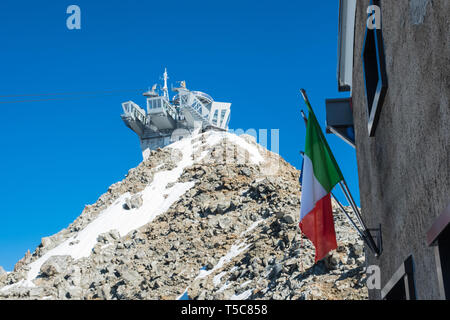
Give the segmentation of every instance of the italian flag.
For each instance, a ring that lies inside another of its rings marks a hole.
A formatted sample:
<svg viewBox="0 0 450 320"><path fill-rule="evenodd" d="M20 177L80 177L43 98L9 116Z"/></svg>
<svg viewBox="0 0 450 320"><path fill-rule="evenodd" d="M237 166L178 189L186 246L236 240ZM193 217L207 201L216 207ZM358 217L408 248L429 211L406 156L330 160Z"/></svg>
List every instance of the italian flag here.
<svg viewBox="0 0 450 320"><path fill-rule="evenodd" d="M307 103L309 113L309 117L307 123L306 140L302 173L302 189L301 200L300 221L299 225L302 232L311 240L315 247L316 252L315 257L316 262L324 258L329 251L337 248L330 194L334 186L344 178L331 151L327 143L310 105Z"/></svg>

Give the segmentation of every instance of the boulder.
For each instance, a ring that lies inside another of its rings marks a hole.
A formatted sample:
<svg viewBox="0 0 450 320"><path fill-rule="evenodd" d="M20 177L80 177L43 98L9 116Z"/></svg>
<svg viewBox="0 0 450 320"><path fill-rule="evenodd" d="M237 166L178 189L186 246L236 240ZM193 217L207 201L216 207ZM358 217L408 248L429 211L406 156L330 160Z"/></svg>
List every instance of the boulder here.
<svg viewBox="0 0 450 320"><path fill-rule="evenodd" d="M142 206L143 202L142 195L140 194L136 194L131 197L126 199L125 202L124 206L123 204L124 209L128 210L140 208Z"/></svg>
<svg viewBox="0 0 450 320"><path fill-rule="evenodd" d="M226 216L220 216L218 220L218 226L222 229L227 229L231 226L232 222L231 218Z"/></svg>
<svg viewBox="0 0 450 320"><path fill-rule="evenodd" d="M336 269L339 264L340 262L341 264L341 258L338 252L334 251L333 251L329 253L327 257L324 258L324 262L326 267L330 270L332 270Z"/></svg>
<svg viewBox="0 0 450 320"><path fill-rule="evenodd" d="M42 247L47 248L45 247L50 247L53 243L53 241L51 237L44 237L41 239L41 243Z"/></svg>
<svg viewBox="0 0 450 320"><path fill-rule="evenodd" d="M103 233L99 235L98 235L96 240L98 241L96 242L104 243L108 243L109 241L109 234L107 233Z"/></svg>
<svg viewBox="0 0 450 320"><path fill-rule="evenodd" d="M291 216L293 215L287 214L283 216L282 221L283 222L287 224L293 224L297 221Z"/></svg>
<svg viewBox="0 0 450 320"><path fill-rule="evenodd" d="M23 268L30 262L31 254L29 250L28 250L23 258L16 263L14 267L14 271L17 272L21 270Z"/></svg>
<svg viewBox="0 0 450 320"><path fill-rule="evenodd" d="M62 256L54 256L50 257L41 267L40 270L41 275L46 277L50 277L67 272L73 260L72 256L64 255Z"/></svg>
<svg viewBox="0 0 450 320"><path fill-rule="evenodd" d="M109 231L109 235L111 239L116 240L120 239L120 234L118 230L116 229L111 230Z"/></svg>
<svg viewBox="0 0 450 320"><path fill-rule="evenodd" d="M283 269L281 264L280 263L276 263L271 270L268 276L270 280L278 277L282 271Z"/></svg>
<svg viewBox="0 0 450 320"><path fill-rule="evenodd" d="M42 299L44 295L44 288L42 287L32 287L34 288L30 288L29 294L30 298L35 299Z"/></svg>
<svg viewBox="0 0 450 320"><path fill-rule="evenodd" d="M245 167L241 169L239 173L242 175L249 177L251 177L252 173L250 169L247 167Z"/></svg>
<svg viewBox="0 0 450 320"><path fill-rule="evenodd" d="M65 298L69 299L78 300L82 299L83 295L83 290L81 289L83 288L72 286L67 289L65 294Z"/></svg>
<svg viewBox="0 0 450 320"><path fill-rule="evenodd" d="M231 201L228 199L222 199L217 202L216 212L214 213L222 214L226 212L231 206Z"/></svg>
<svg viewBox="0 0 450 320"><path fill-rule="evenodd" d="M218 226L218 217L214 216L208 216L209 220L208 218L208 225L210 228L214 228ZM213 236L212 232L208 233L209 234L209 236Z"/></svg>
<svg viewBox="0 0 450 320"><path fill-rule="evenodd" d="M276 212L275 215L277 219L282 219L284 217L285 213L280 211L278 212Z"/></svg>
<svg viewBox="0 0 450 320"><path fill-rule="evenodd" d="M125 268L121 270L121 279L125 281L126 284L129 284L138 285L142 279L138 272L134 270L126 268Z"/></svg>
<svg viewBox="0 0 450 320"><path fill-rule="evenodd" d="M116 240L120 239L120 234L118 230L115 229L101 234L97 236L97 242L104 244L111 243L115 242Z"/></svg>

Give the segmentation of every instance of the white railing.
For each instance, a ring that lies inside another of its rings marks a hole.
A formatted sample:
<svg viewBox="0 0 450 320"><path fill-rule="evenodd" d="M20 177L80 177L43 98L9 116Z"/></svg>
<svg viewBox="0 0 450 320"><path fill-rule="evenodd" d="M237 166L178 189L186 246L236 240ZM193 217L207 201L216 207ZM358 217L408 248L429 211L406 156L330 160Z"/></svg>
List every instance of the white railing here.
<svg viewBox="0 0 450 320"><path fill-rule="evenodd" d="M166 111L173 119L177 119L177 111L175 109L168 101L164 100L163 101L163 107Z"/></svg>
<svg viewBox="0 0 450 320"><path fill-rule="evenodd" d="M209 119L210 114L210 110L205 106L205 100L209 101L209 100L213 101L211 97L201 92L190 92L183 94L179 94L180 108L186 108L191 109L190 113L195 113L195 117L199 118L206 124L212 124Z"/></svg>
<svg viewBox="0 0 450 320"><path fill-rule="evenodd" d="M209 101L208 102L208 103L212 103L214 101L212 97L209 95L200 91L192 91L193 94L197 96L199 96Z"/></svg>
<svg viewBox="0 0 450 320"><path fill-rule="evenodd" d="M122 104L125 115L130 116L134 119L137 120L141 121L143 123L147 122L146 121L146 115L145 111L132 101L130 101Z"/></svg>

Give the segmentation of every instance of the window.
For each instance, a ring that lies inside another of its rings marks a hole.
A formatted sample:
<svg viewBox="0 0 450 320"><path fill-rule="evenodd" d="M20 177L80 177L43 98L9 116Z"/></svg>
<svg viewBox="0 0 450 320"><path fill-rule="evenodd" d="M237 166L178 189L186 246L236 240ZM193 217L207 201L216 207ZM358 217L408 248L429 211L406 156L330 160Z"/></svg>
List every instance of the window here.
<svg viewBox="0 0 450 320"><path fill-rule="evenodd" d="M366 27L366 31L362 53L363 66L368 113L368 126L369 136L374 136L387 89L387 79L385 65L384 48L383 44L382 29L373 28L372 30ZM371 4L380 7L380 0L372 0ZM382 25L380 21L380 26Z"/></svg>
<svg viewBox="0 0 450 320"><path fill-rule="evenodd" d="M150 101L150 105L151 109L157 109L162 107L162 102L161 98L155 98L157 99L153 99Z"/></svg>
<svg viewBox="0 0 450 320"><path fill-rule="evenodd" d="M230 120L230 116L228 116L226 122L225 126L222 127L228 129L229 124Z"/></svg>
<svg viewBox="0 0 450 320"><path fill-rule="evenodd" d="M415 288L414 279L414 269L412 256L409 256L395 273L382 290L381 293L381 298L384 300L416 300Z"/></svg>
<svg viewBox="0 0 450 320"><path fill-rule="evenodd" d="M220 119L221 123L217 125L223 125L225 115L227 111L226 109L222 109L221 112Z"/></svg>
<svg viewBox="0 0 450 320"><path fill-rule="evenodd" d="M214 112L213 116L212 121L215 125L217 125L218 115L219 110L216 109Z"/></svg>
<svg viewBox="0 0 450 320"><path fill-rule="evenodd" d="M441 299L446 300L450 300L450 202L444 211L435 222L427 234L427 238L429 246L434 246L437 272L438 284Z"/></svg>

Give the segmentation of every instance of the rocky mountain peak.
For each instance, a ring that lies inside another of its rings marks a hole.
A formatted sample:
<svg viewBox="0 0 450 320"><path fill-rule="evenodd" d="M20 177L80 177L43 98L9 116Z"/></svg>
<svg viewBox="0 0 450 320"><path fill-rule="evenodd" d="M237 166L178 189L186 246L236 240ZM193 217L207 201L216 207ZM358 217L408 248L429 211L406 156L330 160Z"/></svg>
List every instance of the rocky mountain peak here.
<svg viewBox="0 0 450 320"><path fill-rule="evenodd" d="M209 131L180 140L162 149L152 151L147 159L129 171L124 180L114 184L93 204L86 206L80 216L65 229L52 236L43 238L40 245L17 263L12 273L0 272L0 299L176 299L188 297L193 299L367 299L364 274L365 262L362 242L347 221L343 213L334 207L335 223L339 247L325 259L314 265L314 248L309 240L301 237L297 222L300 204L299 172L279 156L258 145L251 136L237 136L230 133Z"/></svg>

